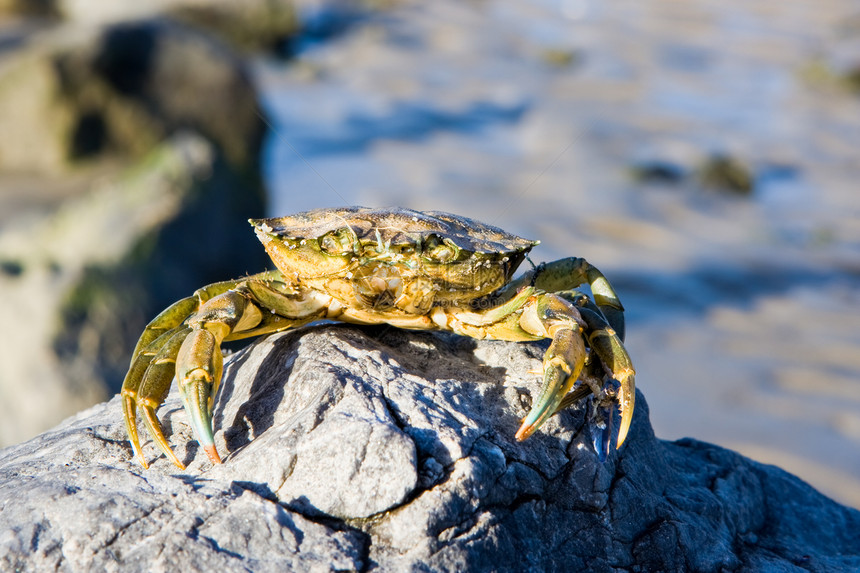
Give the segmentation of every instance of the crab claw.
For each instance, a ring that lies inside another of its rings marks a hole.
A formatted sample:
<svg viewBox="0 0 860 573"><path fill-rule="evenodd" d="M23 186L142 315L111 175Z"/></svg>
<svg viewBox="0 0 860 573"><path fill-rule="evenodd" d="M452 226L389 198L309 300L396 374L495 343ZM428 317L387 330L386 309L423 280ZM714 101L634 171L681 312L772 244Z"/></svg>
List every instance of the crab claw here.
<svg viewBox="0 0 860 573"><path fill-rule="evenodd" d="M592 438L593 447L601 462L606 460L614 442L616 449L621 447L627 436L632 420L635 398L635 375L625 351L605 353L606 357L616 357L609 363L616 368L613 378L609 378L602 388L596 386L592 388L588 383L581 383L568 393L569 386L576 378L568 379L568 384L562 384L563 362L554 368L546 370L544 387L541 396L524 421L516 436L518 440L525 440L550 416L575 404L595 391L588 419L588 425ZM610 337L611 344L601 348L604 352L614 346L615 350L624 349L618 343L618 338ZM593 337L592 342L598 342Z"/></svg>
<svg viewBox="0 0 860 573"><path fill-rule="evenodd" d="M592 348L596 350L611 373L611 377L604 385L595 398L597 410L592 414L596 423L595 427L599 427L601 423L605 423L608 434L602 437L608 449L611 443L610 436L616 432L615 448L620 448L627 436L632 420L635 401L635 373L627 353L617 336L611 331L598 331L592 335L590 341ZM602 414L596 412L602 409ZM599 448L595 447L599 454Z"/></svg>
<svg viewBox="0 0 860 573"><path fill-rule="evenodd" d="M632 421L635 399L634 371L631 369L624 372L619 381L620 386L616 399L620 413L620 420L618 426L618 435L616 445L616 449L621 447L627 436Z"/></svg>
<svg viewBox="0 0 860 573"><path fill-rule="evenodd" d="M193 432L200 445L214 464L220 464L221 460L214 443L214 437L212 427L212 413L214 400L223 370L223 358L218 340L213 333L205 329L196 329L184 341L177 356L176 367L179 391L185 408L189 415Z"/></svg>
<svg viewBox="0 0 860 573"><path fill-rule="evenodd" d="M562 401L578 378L584 363L586 352L583 340L579 332L570 328L563 328L557 330L544 358L544 381L541 394L522 423L515 436L518 441L525 440L530 436L551 416L556 413Z"/></svg>
<svg viewBox="0 0 860 573"><path fill-rule="evenodd" d="M562 400L559 410L568 407L586 395L591 391L595 393L593 408L589 417L589 426L592 434L594 448L601 460L605 460L613 442L616 449L620 448L627 436L632 421L635 399L635 369L619 335L609 324L601 311L584 299L585 304L580 309L581 315L589 327L588 342L606 373L605 382L601 388L598 382L592 385L582 384Z"/></svg>

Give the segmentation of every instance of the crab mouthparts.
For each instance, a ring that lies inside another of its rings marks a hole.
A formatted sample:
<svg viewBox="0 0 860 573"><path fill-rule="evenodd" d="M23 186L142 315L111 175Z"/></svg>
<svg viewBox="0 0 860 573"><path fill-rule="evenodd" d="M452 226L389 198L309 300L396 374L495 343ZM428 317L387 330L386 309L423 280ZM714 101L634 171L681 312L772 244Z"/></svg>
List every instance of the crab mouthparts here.
<svg viewBox="0 0 860 573"><path fill-rule="evenodd" d="M353 287L357 298L374 309L391 308L403 293L403 279L399 269L395 266L380 264L364 268L356 274Z"/></svg>

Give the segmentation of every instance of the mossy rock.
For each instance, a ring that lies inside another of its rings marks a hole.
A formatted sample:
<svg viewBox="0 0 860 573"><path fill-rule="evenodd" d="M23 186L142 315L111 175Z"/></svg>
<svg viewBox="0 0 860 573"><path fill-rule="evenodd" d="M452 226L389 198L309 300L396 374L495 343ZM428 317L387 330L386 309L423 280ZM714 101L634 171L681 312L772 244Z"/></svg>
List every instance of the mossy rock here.
<svg viewBox="0 0 860 573"><path fill-rule="evenodd" d="M117 24L103 28L95 35L82 30L57 29L8 57L0 68L0 122L4 127L4 137L0 139L0 170L45 173L59 173L105 158L139 158L167 136L188 128L210 138L233 167L254 172L266 126L258 107L256 93L240 57L224 44L196 30L163 19Z"/></svg>
<svg viewBox="0 0 860 573"><path fill-rule="evenodd" d="M234 168L216 145L191 132L177 135L150 153L135 167L62 204L55 212L20 220L0 231L0 292L0 329L9 334L0 348L0 445L17 442L118 391L137 337L149 319L166 306L205 284L264 269L267 260L245 219L264 213L264 194L258 177Z"/></svg>
<svg viewBox="0 0 860 573"><path fill-rule="evenodd" d="M702 186L706 188L737 195L747 196L753 193L755 186L755 177L751 168L744 162L732 156L720 154L707 158L700 167L698 171L698 178Z"/></svg>

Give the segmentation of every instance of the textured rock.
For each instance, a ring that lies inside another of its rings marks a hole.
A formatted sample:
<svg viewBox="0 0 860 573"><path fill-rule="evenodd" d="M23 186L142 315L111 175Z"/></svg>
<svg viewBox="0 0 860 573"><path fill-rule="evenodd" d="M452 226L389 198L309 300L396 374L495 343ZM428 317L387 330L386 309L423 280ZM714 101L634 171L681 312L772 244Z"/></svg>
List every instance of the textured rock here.
<svg viewBox="0 0 860 573"><path fill-rule="evenodd" d="M0 569L81 571L250 570L581 571L845 571L860 568L860 512L840 506L778 468L757 464L732 452L692 440L669 443L655 439L641 393L627 445L600 465L589 447L581 410L562 413L526 442L518 444L512 437L539 383L528 371L539 365L544 345L467 340L451 335L323 325L260 340L229 358L215 412L216 442L226 462L213 468L193 441L174 391L160 413L177 455L189 465L180 473L146 440L144 449L154 463L146 472L133 462L125 437L118 399L93 407L36 438L0 452Z"/></svg>

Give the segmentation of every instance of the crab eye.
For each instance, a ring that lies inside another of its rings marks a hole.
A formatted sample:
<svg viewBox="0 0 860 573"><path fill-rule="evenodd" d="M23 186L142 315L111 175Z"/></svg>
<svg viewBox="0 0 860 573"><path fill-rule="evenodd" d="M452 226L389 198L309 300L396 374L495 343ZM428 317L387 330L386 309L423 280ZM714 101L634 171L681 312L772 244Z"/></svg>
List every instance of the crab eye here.
<svg viewBox="0 0 860 573"><path fill-rule="evenodd" d="M352 243L352 236L348 229L341 229L327 233L318 239L321 250L332 255L342 255L353 250Z"/></svg>
<svg viewBox="0 0 860 573"><path fill-rule="evenodd" d="M453 260L458 256L459 250L450 240L441 239L438 235L430 235L424 240L423 251L424 255L427 257L443 263Z"/></svg>

